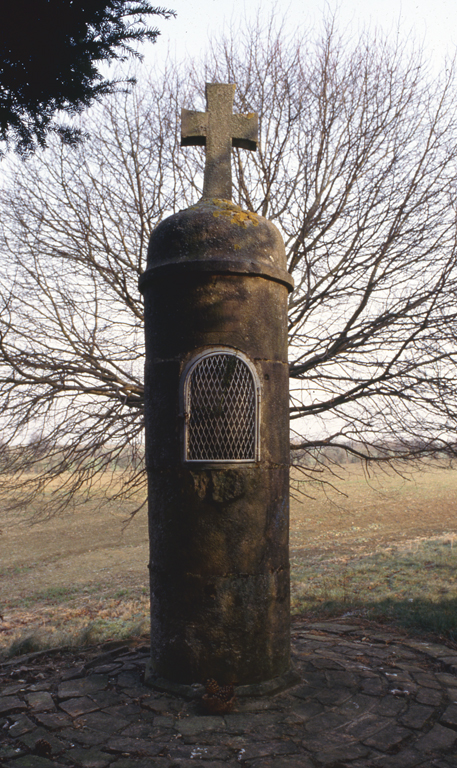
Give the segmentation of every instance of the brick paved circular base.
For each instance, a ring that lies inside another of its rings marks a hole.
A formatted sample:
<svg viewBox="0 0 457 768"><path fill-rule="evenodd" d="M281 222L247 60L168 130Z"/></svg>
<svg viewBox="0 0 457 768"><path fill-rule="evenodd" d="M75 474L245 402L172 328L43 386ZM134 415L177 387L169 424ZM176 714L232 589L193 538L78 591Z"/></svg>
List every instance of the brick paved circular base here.
<svg viewBox="0 0 457 768"><path fill-rule="evenodd" d="M228 766L246 766L250 768L350 768L457 768L457 653L444 646L406 639L390 631L377 632L351 624L331 622L315 623L293 622L293 660L301 679L294 687L270 697L239 697L234 711L225 715L203 715L198 699L187 699L146 687L144 675L149 647L112 646L81 651L62 650L20 657L0 665L1 682L0 707L0 765L10 768L108 768L224 768Z"/></svg>

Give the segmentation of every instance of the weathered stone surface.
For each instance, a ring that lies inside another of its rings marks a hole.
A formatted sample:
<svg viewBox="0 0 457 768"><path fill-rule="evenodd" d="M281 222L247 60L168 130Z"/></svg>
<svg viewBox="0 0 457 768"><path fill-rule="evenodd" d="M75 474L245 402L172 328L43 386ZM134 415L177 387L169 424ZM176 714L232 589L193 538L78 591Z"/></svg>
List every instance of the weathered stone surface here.
<svg viewBox="0 0 457 768"><path fill-rule="evenodd" d="M103 709L106 714L116 717L124 718L128 720L142 715L143 711L140 705L132 702L130 703L123 703Z"/></svg>
<svg viewBox="0 0 457 768"><path fill-rule="evenodd" d="M219 716L202 716L200 717L191 717L174 721L174 729L179 733L183 735L195 735L203 732L218 731L223 731L227 728L223 717Z"/></svg>
<svg viewBox="0 0 457 768"><path fill-rule="evenodd" d="M174 760L179 760L181 765L181 760L187 760L198 761L204 761L203 765L207 766L207 761L225 761L229 759L231 755L231 751L226 748L212 745L199 746L198 744L187 744L183 745L170 745L170 757Z"/></svg>
<svg viewBox="0 0 457 768"><path fill-rule="evenodd" d="M25 748L19 748L10 744L4 746L0 745L0 760L2 761L0 764L3 765L5 761L14 758L18 757L25 752Z"/></svg>
<svg viewBox="0 0 457 768"><path fill-rule="evenodd" d="M260 742L246 746L243 751L240 762L245 761L250 761L254 759L274 757L282 755L286 755L295 754L299 751L297 745L290 741L282 741L278 740L273 742Z"/></svg>
<svg viewBox="0 0 457 768"><path fill-rule="evenodd" d="M16 696L9 696L0 698L0 715L8 715L8 714L22 711L27 710L28 707L25 701Z"/></svg>
<svg viewBox="0 0 457 768"><path fill-rule="evenodd" d="M394 755L384 756L376 760L376 766L382 768L416 768L416 766L429 766L429 758L417 751L407 748Z"/></svg>
<svg viewBox="0 0 457 768"><path fill-rule="evenodd" d="M339 749L335 749L327 751L318 752L317 757L318 761L323 767L336 765L345 761L353 761L359 758L365 758L370 752L369 748L361 744L349 744Z"/></svg>
<svg viewBox="0 0 457 768"><path fill-rule="evenodd" d="M34 692L27 695L27 702L29 706L33 712L42 712L49 711L55 709L55 707L53 699L49 692L44 691L42 692Z"/></svg>
<svg viewBox="0 0 457 768"><path fill-rule="evenodd" d="M318 715L308 721L305 726L305 730L311 734L313 734L328 730L332 730L348 722L348 717L345 715L337 712L329 711Z"/></svg>
<svg viewBox="0 0 457 768"><path fill-rule="evenodd" d="M108 684L108 677L101 675L91 675L91 676L63 682L58 688L57 696L61 699L69 699L80 696L84 696L88 694L95 693L104 689Z"/></svg>
<svg viewBox="0 0 457 768"><path fill-rule="evenodd" d="M276 757L271 759L261 758L250 763L250 768L297 768L297 756L293 757ZM314 768L315 763L311 761L311 759L305 756L301 755L299 759L300 763L299 764L300 768Z"/></svg>
<svg viewBox="0 0 457 768"><path fill-rule="evenodd" d="M362 741L365 745L373 747L383 752L388 752L395 748L397 748L411 735L411 731L400 726L393 726L389 725L389 726L379 731L365 739Z"/></svg>
<svg viewBox="0 0 457 768"><path fill-rule="evenodd" d="M419 673L415 673L414 677L416 681L421 687L432 688L437 690L441 690L441 686L439 682L436 677L431 673L427 673L421 672Z"/></svg>
<svg viewBox="0 0 457 768"><path fill-rule="evenodd" d="M59 712L48 713L43 713L37 714L35 717L37 723L51 731L58 730L62 728L67 727L71 725L71 719L65 713Z"/></svg>
<svg viewBox="0 0 457 768"><path fill-rule="evenodd" d="M65 756L72 760L78 768L104 768L113 763L112 756L95 748L88 749L73 749L67 752Z"/></svg>
<svg viewBox="0 0 457 768"><path fill-rule="evenodd" d="M59 737L73 744L80 744L90 746L94 746L105 743L109 737L109 734L104 731L78 727L79 728L68 728L64 729L59 733Z"/></svg>
<svg viewBox="0 0 457 768"><path fill-rule="evenodd" d="M415 748L426 753L430 753L436 750L447 750L454 746L454 745L457 740L457 732L449 728L447 728L437 723L428 733L417 741L415 745Z"/></svg>
<svg viewBox="0 0 457 768"><path fill-rule="evenodd" d="M450 726L457 729L457 703L452 703L445 711L440 719L443 724Z"/></svg>
<svg viewBox="0 0 457 768"><path fill-rule="evenodd" d="M77 718L78 724L93 730L99 730L108 733L114 733L121 730L129 725L129 721L123 718L110 716L102 712L95 712Z"/></svg>
<svg viewBox="0 0 457 768"><path fill-rule="evenodd" d="M420 688L417 693L416 698L417 702L427 705L433 706L437 706L441 703L442 699L442 691L429 688Z"/></svg>
<svg viewBox="0 0 457 768"><path fill-rule="evenodd" d="M363 680L362 686L361 690L366 694L378 697L385 693L387 687L384 681L378 677L370 677Z"/></svg>
<svg viewBox="0 0 457 768"><path fill-rule="evenodd" d="M14 762L9 762L6 764L6 768L65 768L65 765L59 762L46 758L35 755L24 755L14 760Z"/></svg>
<svg viewBox="0 0 457 768"><path fill-rule="evenodd" d="M18 737L32 730L36 727L35 723L25 714L22 714L18 716L14 716L14 723L9 727L8 731L8 735L14 738Z"/></svg>
<svg viewBox="0 0 457 768"><path fill-rule="evenodd" d="M141 720L140 722L136 722L122 730L122 737L143 739L156 738L167 732L167 729L154 728L153 722Z"/></svg>
<svg viewBox="0 0 457 768"><path fill-rule="evenodd" d="M156 695L142 696L141 703L142 708L158 714L163 715L167 713L174 712L178 709L178 704L176 698L172 697L163 697Z"/></svg>
<svg viewBox="0 0 457 768"><path fill-rule="evenodd" d="M69 699L68 699L60 703L60 707L64 712L68 713L71 717L75 717L84 714L98 710L100 707L91 699L85 696Z"/></svg>
<svg viewBox="0 0 457 768"><path fill-rule="evenodd" d="M65 743L61 739L59 733L59 737L55 736L48 728L38 727L32 731L21 736L20 738L20 742L25 745L31 750L33 751L38 741L44 740L49 744L52 755L62 752Z"/></svg>
<svg viewBox="0 0 457 768"><path fill-rule="evenodd" d="M350 716L359 718L370 712L375 712L379 715L384 714L375 708L377 703L373 697L362 694L354 694L356 695L351 695L349 699L339 706L339 711Z"/></svg>
<svg viewBox="0 0 457 768"><path fill-rule="evenodd" d="M293 711L296 715L305 721L310 719L323 711L324 706L315 701L304 701L298 703L292 702Z"/></svg>
<svg viewBox="0 0 457 768"><path fill-rule="evenodd" d="M391 725L391 721L387 718L381 717L371 713L370 713L359 718L358 717L350 719L344 731L346 736L351 738L352 740L367 743L367 740L375 734Z"/></svg>
<svg viewBox="0 0 457 768"><path fill-rule="evenodd" d="M401 712L406 711L407 705L406 701L402 697L398 697L391 695L387 695L379 699L374 700L374 707L373 711L382 716L396 716Z"/></svg>
<svg viewBox="0 0 457 768"><path fill-rule="evenodd" d="M90 693L90 698L97 706L97 708L106 708L111 706L115 706L119 705L119 698L116 693L111 690L90 691L89 689L88 693Z"/></svg>
<svg viewBox="0 0 457 768"><path fill-rule="evenodd" d="M416 729L422 729L434 714L434 708L412 703L409 707L407 712L401 716L401 721L405 726Z"/></svg>
<svg viewBox="0 0 457 768"><path fill-rule="evenodd" d="M140 759L121 757L123 758L117 759L110 763L111 768L170 768L172 762L167 758L154 757L154 763L151 764L151 758L144 759Z"/></svg>
<svg viewBox="0 0 457 768"><path fill-rule="evenodd" d="M348 701L351 697L351 691L344 687L337 688L331 687L330 688L319 691L316 695L317 700L321 703L328 706L335 706L340 705Z"/></svg>
<svg viewBox="0 0 457 768"><path fill-rule="evenodd" d="M138 754L142 755L146 754L153 757L157 756L162 750L162 746L149 740L123 737L111 737L107 742L105 748L107 751L115 753L129 753L133 755Z"/></svg>

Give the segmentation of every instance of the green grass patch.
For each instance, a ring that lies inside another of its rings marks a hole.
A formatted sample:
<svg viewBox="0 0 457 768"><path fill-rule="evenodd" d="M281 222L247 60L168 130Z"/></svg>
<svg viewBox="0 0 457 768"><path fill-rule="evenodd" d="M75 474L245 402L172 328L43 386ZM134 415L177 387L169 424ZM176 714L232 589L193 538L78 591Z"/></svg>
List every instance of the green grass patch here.
<svg viewBox="0 0 457 768"><path fill-rule="evenodd" d="M453 539L444 538L420 541L407 548L391 547L382 551L347 557L320 557L307 561L302 557L296 557L291 561L292 613L316 617L331 617L349 614L391 623L416 632L432 632L457 641L457 547L453 547Z"/></svg>

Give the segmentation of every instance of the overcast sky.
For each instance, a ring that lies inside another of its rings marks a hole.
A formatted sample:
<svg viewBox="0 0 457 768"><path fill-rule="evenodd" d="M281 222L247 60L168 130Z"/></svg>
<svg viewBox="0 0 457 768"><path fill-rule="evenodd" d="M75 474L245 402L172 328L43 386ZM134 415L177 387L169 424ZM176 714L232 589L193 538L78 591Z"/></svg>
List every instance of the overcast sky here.
<svg viewBox="0 0 457 768"><path fill-rule="evenodd" d="M291 29L299 27L307 28L318 26L327 8L338 11L339 29L347 29L349 33L367 25L391 31L399 25L405 36L412 32L418 41L423 42L431 59L438 64L444 53L454 55L457 43L457 0L385 0L288 0L279 3L273 0L178 0L161 0L160 4L176 10L178 18L167 21L159 20L161 36L155 46L149 46L147 57L162 57L167 49L178 54L194 56L203 51L211 34L222 30L233 22L237 25L245 15L250 16L260 7L265 15L269 15L272 9L285 18Z"/></svg>

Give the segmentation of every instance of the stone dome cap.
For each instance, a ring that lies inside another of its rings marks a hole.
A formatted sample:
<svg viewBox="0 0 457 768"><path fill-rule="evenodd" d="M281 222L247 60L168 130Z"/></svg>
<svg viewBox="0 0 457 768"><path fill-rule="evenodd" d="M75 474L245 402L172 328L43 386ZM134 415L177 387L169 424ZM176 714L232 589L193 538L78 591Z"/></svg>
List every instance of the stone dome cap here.
<svg viewBox="0 0 457 768"><path fill-rule="evenodd" d="M256 275L282 283L291 291L294 285L291 275L287 272L285 249L281 235L273 223L255 213L242 210L239 206L228 200L211 198L201 200L197 204L168 217L155 228L149 241L147 268L140 278L139 284L141 292L150 279L165 271L203 271L215 274L243 274Z"/></svg>

